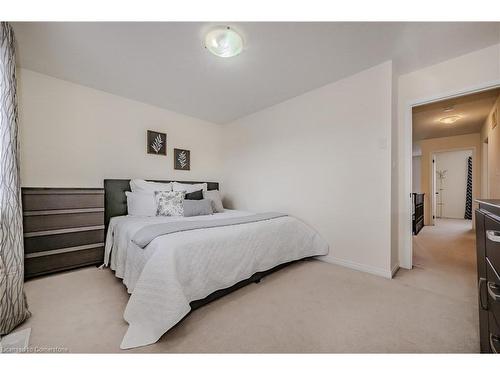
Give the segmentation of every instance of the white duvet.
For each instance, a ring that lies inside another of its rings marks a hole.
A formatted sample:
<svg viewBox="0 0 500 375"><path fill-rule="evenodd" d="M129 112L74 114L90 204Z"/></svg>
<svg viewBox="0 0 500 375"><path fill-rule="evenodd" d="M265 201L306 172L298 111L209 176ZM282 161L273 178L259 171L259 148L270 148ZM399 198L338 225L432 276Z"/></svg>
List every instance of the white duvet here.
<svg viewBox="0 0 500 375"><path fill-rule="evenodd" d="M221 227L201 229L164 235L156 238L146 248L141 249L130 240L134 234L145 225L177 220L210 220L252 214L244 211L227 210L213 215L190 217L139 217L123 216L112 218L108 230L106 242L105 263L113 269L117 277L122 278L131 296L125 310L124 318L130 324L120 346L123 349L152 344L184 317L190 310L189 302L204 298L216 290L227 288L259 271L265 271L283 263L312 256L327 255L329 245L320 237L318 233L299 220L288 216L264 221Z"/></svg>

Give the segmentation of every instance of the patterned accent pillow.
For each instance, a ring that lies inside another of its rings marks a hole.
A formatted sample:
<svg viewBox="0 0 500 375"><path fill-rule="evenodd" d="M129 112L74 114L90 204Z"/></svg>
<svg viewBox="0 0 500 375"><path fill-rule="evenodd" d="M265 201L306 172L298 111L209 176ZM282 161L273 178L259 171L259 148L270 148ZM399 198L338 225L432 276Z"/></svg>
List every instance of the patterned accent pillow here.
<svg viewBox="0 0 500 375"><path fill-rule="evenodd" d="M155 198L157 206L156 216L183 216L183 203L184 199L185 191L174 192L174 191L167 192L163 191L155 191Z"/></svg>

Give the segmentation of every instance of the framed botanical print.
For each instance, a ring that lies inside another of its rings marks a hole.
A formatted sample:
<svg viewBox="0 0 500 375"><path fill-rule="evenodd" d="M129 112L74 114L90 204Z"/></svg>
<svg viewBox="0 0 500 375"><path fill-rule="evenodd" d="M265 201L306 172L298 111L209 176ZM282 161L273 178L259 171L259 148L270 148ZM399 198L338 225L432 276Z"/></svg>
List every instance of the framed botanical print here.
<svg viewBox="0 0 500 375"><path fill-rule="evenodd" d="M190 152L189 150L179 149L175 149L174 147L174 169L181 170L190 170Z"/></svg>
<svg viewBox="0 0 500 375"><path fill-rule="evenodd" d="M167 143L167 138L166 133L164 133L148 130L147 133L147 153L149 154L166 155Z"/></svg>

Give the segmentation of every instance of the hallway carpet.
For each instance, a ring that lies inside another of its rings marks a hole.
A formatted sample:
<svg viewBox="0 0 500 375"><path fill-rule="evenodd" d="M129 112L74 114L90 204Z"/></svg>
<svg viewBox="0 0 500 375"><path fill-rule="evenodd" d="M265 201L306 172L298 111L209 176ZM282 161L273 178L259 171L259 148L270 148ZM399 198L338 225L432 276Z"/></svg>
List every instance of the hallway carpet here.
<svg viewBox="0 0 500 375"><path fill-rule="evenodd" d="M170 331L156 344L122 352L118 346L128 326L122 316L128 297L124 287L109 269L102 270L92 267L35 279L26 283L26 291L33 316L17 329L32 328L30 347L72 352L103 353L160 352L164 353L187 352L250 352L265 353L298 352L360 353L411 352L478 352L479 347L475 282L474 235L467 220L441 220L436 227L425 227L414 240L415 267L412 271L400 270L394 279L390 280L315 260L300 262L268 276L259 284L252 284L195 311Z"/></svg>

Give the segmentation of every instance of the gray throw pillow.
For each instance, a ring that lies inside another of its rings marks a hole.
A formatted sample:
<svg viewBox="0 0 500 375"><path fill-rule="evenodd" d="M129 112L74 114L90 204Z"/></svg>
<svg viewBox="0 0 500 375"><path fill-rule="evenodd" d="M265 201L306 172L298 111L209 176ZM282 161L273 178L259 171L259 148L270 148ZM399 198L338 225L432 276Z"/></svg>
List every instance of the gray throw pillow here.
<svg viewBox="0 0 500 375"><path fill-rule="evenodd" d="M199 200L184 200L183 205L184 205L183 209L185 218L186 217L204 215L208 215L213 214L212 204L211 200L205 199Z"/></svg>
<svg viewBox="0 0 500 375"><path fill-rule="evenodd" d="M217 190L210 190L208 191L203 191L203 195L204 199L208 199L212 201L212 206L214 213L223 212L224 212L224 209L219 191Z"/></svg>

